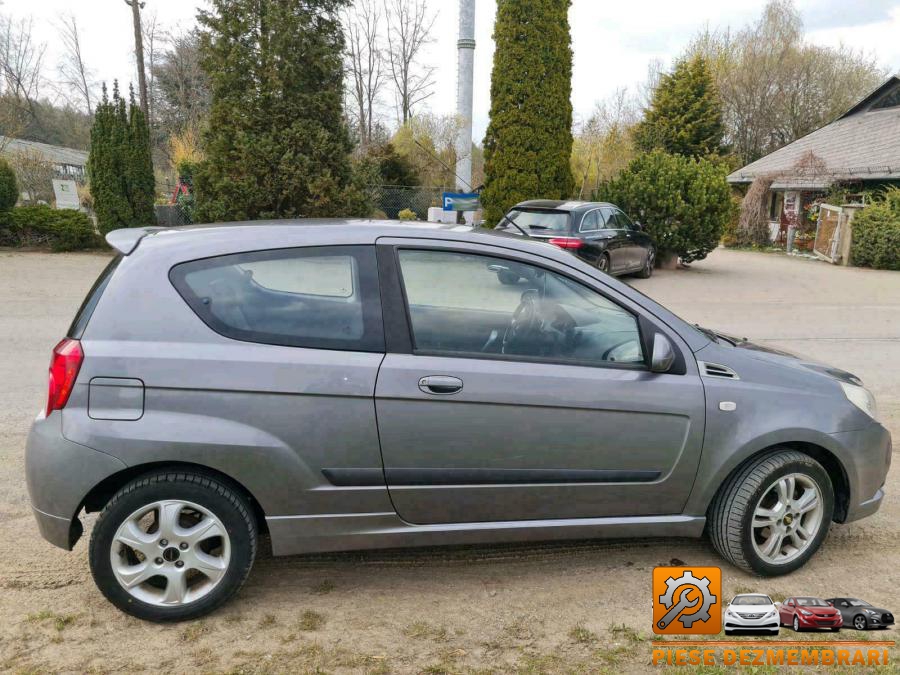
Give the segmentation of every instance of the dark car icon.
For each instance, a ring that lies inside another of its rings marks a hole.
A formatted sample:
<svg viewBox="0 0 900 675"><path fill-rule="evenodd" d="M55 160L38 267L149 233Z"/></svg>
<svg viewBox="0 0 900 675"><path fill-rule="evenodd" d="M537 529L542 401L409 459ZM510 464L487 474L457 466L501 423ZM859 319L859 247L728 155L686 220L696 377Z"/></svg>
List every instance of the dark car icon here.
<svg viewBox="0 0 900 675"><path fill-rule="evenodd" d="M783 602L779 610L780 620L781 625L791 626L796 631L812 629L828 628L836 633L843 625L843 618L840 612L825 600L813 597L790 597Z"/></svg>
<svg viewBox="0 0 900 675"><path fill-rule="evenodd" d="M831 604L840 612L846 625L851 625L858 630L863 630L877 628L885 629L894 623L894 616L890 611L874 607L863 600L852 598L831 598L826 601Z"/></svg>

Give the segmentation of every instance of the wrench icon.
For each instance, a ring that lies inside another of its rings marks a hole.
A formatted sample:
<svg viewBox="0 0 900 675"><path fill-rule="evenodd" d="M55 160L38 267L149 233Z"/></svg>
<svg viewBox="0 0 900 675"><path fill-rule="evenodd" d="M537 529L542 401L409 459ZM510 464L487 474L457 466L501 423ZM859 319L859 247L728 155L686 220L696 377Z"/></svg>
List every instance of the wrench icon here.
<svg viewBox="0 0 900 675"><path fill-rule="evenodd" d="M657 625L661 630L666 628L683 610L696 606L700 601L702 597L697 597L691 602L688 597L698 591L694 588L689 588L683 592L678 602L658 621Z"/></svg>

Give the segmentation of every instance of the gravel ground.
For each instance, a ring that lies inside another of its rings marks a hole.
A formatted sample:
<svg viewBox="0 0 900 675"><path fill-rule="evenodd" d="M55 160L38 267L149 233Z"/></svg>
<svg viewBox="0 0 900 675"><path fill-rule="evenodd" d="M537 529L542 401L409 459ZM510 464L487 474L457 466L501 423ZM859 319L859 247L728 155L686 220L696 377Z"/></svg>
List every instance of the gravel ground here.
<svg viewBox="0 0 900 675"><path fill-rule="evenodd" d="M168 627L143 623L116 612L94 587L87 566L85 537L70 554L46 544L38 535L26 502L23 450L29 422L43 402L50 349L63 335L83 296L109 257L101 255L0 252L0 616L0 672L309 672L466 672L480 670L533 672L642 671L649 669L651 567L677 559L689 564L720 565L720 560L705 541L577 542L339 554L274 559L263 554L240 595L212 617ZM661 271L650 280L633 280L635 286L690 320L820 359L859 374L876 393L884 422L900 439L900 274L844 268L784 256L719 250L689 270ZM858 596L900 611L900 493L896 469L888 479L887 499L879 514L858 523L834 527L822 550L804 569L786 578L762 581L724 565L725 595L744 590L794 594Z"/></svg>

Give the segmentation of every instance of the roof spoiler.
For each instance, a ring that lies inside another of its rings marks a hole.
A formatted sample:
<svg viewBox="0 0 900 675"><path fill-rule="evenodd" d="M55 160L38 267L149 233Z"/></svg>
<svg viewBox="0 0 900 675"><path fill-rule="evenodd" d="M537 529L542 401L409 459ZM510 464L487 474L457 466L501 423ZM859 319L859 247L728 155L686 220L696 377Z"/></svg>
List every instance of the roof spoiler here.
<svg viewBox="0 0 900 675"><path fill-rule="evenodd" d="M124 255L128 255L136 249L143 237L151 233L167 229L162 227L140 227L138 228L127 228L117 229L110 232L105 236L107 243L112 247Z"/></svg>

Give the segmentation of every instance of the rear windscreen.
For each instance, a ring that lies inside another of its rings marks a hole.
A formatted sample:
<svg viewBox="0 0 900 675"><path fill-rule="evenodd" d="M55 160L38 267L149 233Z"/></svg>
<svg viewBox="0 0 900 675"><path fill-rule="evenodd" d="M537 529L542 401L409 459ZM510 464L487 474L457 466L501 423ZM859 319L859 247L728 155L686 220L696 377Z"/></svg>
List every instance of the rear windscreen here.
<svg viewBox="0 0 900 675"><path fill-rule="evenodd" d="M506 215L497 228L512 229L520 228L527 232L532 232L536 234L569 232L569 213L564 211L544 210L525 210L513 209Z"/></svg>
<svg viewBox="0 0 900 675"><path fill-rule="evenodd" d="M82 304L75 317L69 329L67 336L73 339L81 339L92 314L112 276L123 256L118 255L109 263L95 282Z"/></svg>

